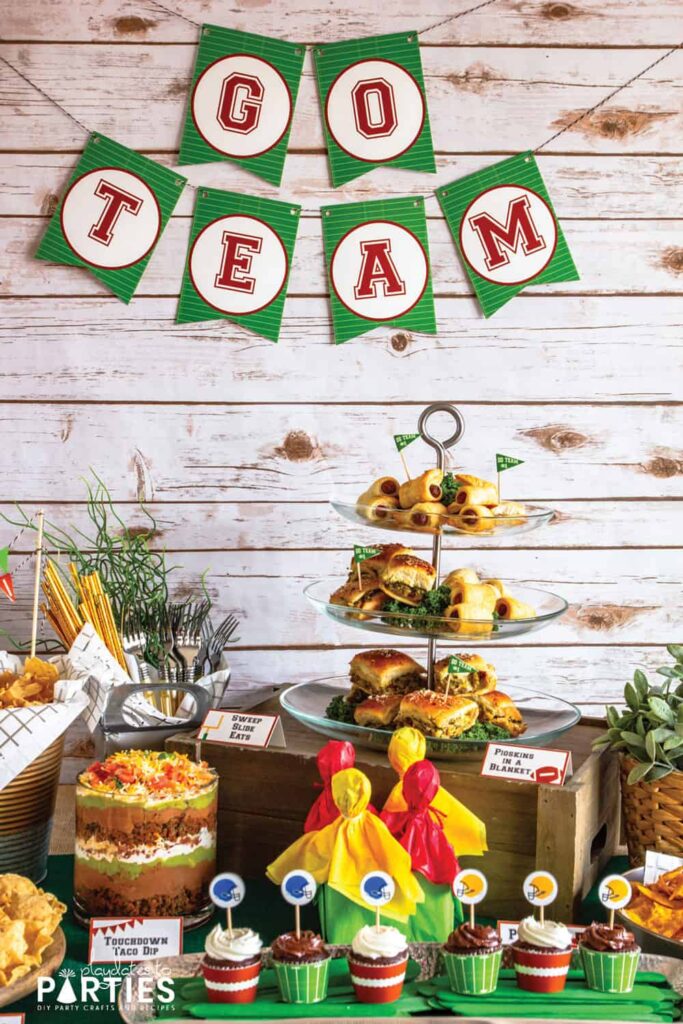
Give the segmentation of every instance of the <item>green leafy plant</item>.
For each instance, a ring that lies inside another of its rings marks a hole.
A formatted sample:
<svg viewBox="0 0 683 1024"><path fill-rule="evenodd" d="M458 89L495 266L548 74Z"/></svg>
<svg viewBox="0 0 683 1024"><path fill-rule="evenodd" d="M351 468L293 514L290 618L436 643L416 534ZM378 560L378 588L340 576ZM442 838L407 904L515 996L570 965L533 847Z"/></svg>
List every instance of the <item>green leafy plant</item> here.
<svg viewBox="0 0 683 1024"><path fill-rule="evenodd" d="M621 711L610 705L606 710L608 730L594 741L595 747L619 750L631 756L637 763L631 770L627 782L632 784L642 781L652 782L664 777L673 771L683 771L683 645L671 644L666 648L673 660L673 664L658 668L656 673L666 681L658 685L652 684L640 668L635 671L633 681L626 684L624 692L626 707Z"/></svg>

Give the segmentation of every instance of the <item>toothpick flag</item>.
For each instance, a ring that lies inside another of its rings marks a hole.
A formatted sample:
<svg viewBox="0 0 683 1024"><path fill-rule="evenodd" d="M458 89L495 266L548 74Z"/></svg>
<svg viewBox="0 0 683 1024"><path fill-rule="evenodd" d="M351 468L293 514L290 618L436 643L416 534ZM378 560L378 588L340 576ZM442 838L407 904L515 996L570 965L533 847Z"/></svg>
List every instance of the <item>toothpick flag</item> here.
<svg viewBox="0 0 683 1024"><path fill-rule="evenodd" d="M339 186L378 166L385 165L409 168L415 171L436 172L418 37L414 31L316 46L313 50L323 115L328 154L333 185Z"/></svg>
<svg viewBox="0 0 683 1024"><path fill-rule="evenodd" d="M85 267L125 303L130 301L187 180L158 163L102 135L95 133L90 136L62 199L59 203L36 253L36 257L57 263Z"/></svg>
<svg viewBox="0 0 683 1024"><path fill-rule="evenodd" d="M529 285L579 280L578 274L533 153L520 154L458 180L437 190L437 196L485 316L490 316Z"/></svg>
<svg viewBox="0 0 683 1024"><path fill-rule="evenodd" d="M239 324L275 342L279 337L290 268L301 208L293 204L206 188L198 192L193 221L189 249L176 320L182 323L224 318Z"/></svg>
<svg viewBox="0 0 683 1024"><path fill-rule="evenodd" d="M226 160L238 164L276 186L281 182L295 104L300 83L305 52L304 46L280 40L211 25L203 25L201 34L179 156L180 165Z"/></svg>

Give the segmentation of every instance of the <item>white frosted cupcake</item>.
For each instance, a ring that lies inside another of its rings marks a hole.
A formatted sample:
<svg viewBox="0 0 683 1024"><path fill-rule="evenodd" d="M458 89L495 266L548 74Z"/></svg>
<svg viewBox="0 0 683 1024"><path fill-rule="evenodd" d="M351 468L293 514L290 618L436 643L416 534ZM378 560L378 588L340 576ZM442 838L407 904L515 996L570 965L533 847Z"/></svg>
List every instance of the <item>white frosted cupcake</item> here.
<svg viewBox="0 0 683 1024"><path fill-rule="evenodd" d="M348 959L354 989L359 1002L376 1004L394 1002L400 997L403 987L408 959L408 945L405 937L396 927L388 926L365 925L359 930L353 940L351 954Z"/></svg>
<svg viewBox="0 0 683 1024"><path fill-rule="evenodd" d="M253 1002L256 996L262 959L261 954L262 942L258 934L247 928L234 929L230 932L218 925L208 935L205 942L205 953L202 965L202 970L209 1001L220 1003L244 1003Z"/></svg>
<svg viewBox="0 0 683 1024"><path fill-rule="evenodd" d="M572 955L572 937L568 929L560 923L549 921L541 922L530 916L521 921L518 928L518 937L512 947L514 967L518 986L527 991L547 993L559 992L564 989Z"/></svg>

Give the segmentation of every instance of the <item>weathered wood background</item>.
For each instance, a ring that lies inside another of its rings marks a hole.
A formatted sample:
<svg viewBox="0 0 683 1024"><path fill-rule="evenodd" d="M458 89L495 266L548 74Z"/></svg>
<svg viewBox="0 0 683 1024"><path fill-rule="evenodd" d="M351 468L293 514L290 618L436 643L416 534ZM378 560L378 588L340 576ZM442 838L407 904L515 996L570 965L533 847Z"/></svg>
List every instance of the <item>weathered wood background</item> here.
<svg viewBox="0 0 683 1024"><path fill-rule="evenodd" d="M473 472L489 472L496 449L513 453L526 463L504 479L509 494L554 504L559 516L549 529L501 546L453 540L444 565L474 564L487 572L554 589L572 602L571 612L555 627L490 651L503 680L534 683L594 711L619 694L634 665L658 665L664 643L681 639L681 327L683 308L683 199L681 108L683 53L678 53L544 150L538 159L581 273L581 282L527 290L491 320L482 319L434 199L427 204L440 336L430 339L383 328L336 349L331 342L318 208L322 203L431 191L438 184L540 143L678 40L683 4L674 0L503 0L422 36L422 51L439 174L432 176L379 169L335 192L329 182L311 63L308 57L280 192L226 163L184 168L192 182L293 199L305 206L279 347L222 322L176 326L173 320L190 224L192 193L186 191L129 308L111 296L84 271L36 262L31 255L85 139L78 127L5 67L0 68L0 241L2 246L0 364L0 477L5 511L14 500L32 509L44 503L58 523L84 525L82 476L95 467L137 523L136 499L148 500L158 520L158 538L178 570L178 591L187 594L204 568L219 609L240 614L241 640L232 657L238 684L290 681L343 672L355 646L382 641L318 618L302 596L303 585L321 575L343 572L351 543L380 539L337 518L326 504L331 495L353 497L375 473L399 469L390 434L413 430L422 404L444 398L462 405L469 427L457 458ZM1 52L84 123L172 166L175 162L198 31L148 0L25 0L4 9ZM238 0L228 8L217 0L167 0L184 16L308 42L424 27L457 10L451 0L399 0L387 6L366 0ZM0 604L0 625L24 635L31 601L28 575L17 575L18 604ZM418 466L417 446L406 454ZM71 754L84 752L77 736Z"/></svg>

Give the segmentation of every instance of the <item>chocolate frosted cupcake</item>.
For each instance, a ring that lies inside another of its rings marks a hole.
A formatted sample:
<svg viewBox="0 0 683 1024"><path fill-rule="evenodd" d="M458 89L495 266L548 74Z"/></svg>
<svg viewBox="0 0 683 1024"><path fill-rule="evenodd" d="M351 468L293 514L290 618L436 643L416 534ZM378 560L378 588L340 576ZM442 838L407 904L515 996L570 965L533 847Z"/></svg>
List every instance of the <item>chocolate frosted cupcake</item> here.
<svg viewBox="0 0 683 1024"><path fill-rule="evenodd" d="M329 963L329 953L320 936L311 931L301 931L298 937L295 932L285 933L274 940L271 948L273 964L281 997L286 1003L315 1003L324 1000L327 994Z"/></svg>
<svg viewBox="0 0 683 1024"><path fill-rule="evenodd" d="M564 989L572 955L572 935L565 926L559 923L547 920L542 923L531 916L522 920L519 925L517 941L512 946L513 962L518 986L527 991L547 993L559 992Z"/></svg>
<svg viewBox="0 0 683 1024"><path fill-rule="evenodd" d="M491 993L496 989L502 957L502 943L496 930L489 926L464 923L453 931L443 949L443 956L451 989L461 995L482 995Z"/></svg>
<svg viewBox="0 0 683 1024"><path fill-rule="evenodd" d="M376 1004L394 1002L400 997L404 983L408 959L408 948L405 936L396 927L380 925L365 925L357 932L353 940L351 953L348 959L351 976L358 1002Z"/></svg>
<svg viewBox="0 0 683 1024"><path fill-rule="evenodd" d="M640 950L633 934L621 925L613 926L594 922L581 934L580 949L582 962L588 987L594 990L610 993L630 993L633 988L640 956Z"/></svg>
<svg viewBox="0 0 683 1024"><path fill-rule="evenodd" d="M217 925L206 938L202 970L209 1001L221 1003L244 1003L253 1002L256 996L261 966L261 955L262 943L258 934L247 928L234 929L230 932Z"/></svg>

